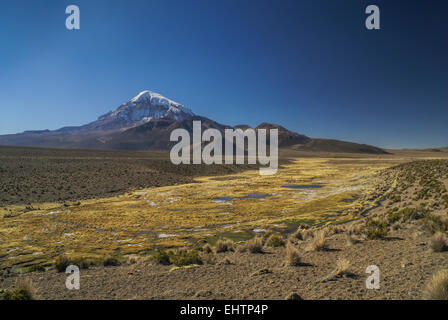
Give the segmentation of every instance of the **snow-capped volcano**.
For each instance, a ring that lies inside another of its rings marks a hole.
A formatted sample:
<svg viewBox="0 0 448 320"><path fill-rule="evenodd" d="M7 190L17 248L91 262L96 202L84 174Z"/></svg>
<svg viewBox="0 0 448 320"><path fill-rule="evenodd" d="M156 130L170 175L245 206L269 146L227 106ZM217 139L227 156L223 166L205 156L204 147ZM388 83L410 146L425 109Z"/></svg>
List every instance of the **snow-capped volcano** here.
<svg viewBox="0 0 448 320"><path fill-rule="evenodd" d="M184 120L194 115L192 111L188 108L157 93L146 90L141 92L136 96L113 111L99 117L97 122L101 122L104 124L110 124L114 123L124 127L139 125L150 121L159 119Z"/></svg>

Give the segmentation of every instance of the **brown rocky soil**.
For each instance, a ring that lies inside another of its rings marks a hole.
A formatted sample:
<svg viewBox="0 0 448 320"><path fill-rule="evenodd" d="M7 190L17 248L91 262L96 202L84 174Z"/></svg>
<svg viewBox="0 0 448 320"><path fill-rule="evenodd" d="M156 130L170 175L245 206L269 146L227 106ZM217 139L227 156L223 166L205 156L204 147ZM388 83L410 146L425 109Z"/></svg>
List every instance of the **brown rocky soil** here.
<svg viewBox="0 0 448 320"><path fill-rule="evenodd" d="M181 184L193 182L194 177L201 176L220 175L239 172L252 167L248 165L173 165L170 161L168 153L154 152L120 151L48 149L21 147L0 147L0 207L12 204L29 204L33 203L73 201L114 195L142 188Z"/></svg>
<svg viewBox="0 0 448 320"><path fill-rule="evenodd" d="M231 252L216 254L217 263L170 271L171 266L164 266L151 262L139 262L135 264L126 264L116 267L95 267L81 271L81 289L70 291L65 288L66 274L54 271L38 272L25 275L32 279L39 298L44 299L283 299L292 292L297 292L303 299L420 299L424 285L432 273L441 268L448 268L448 252L434 253L428 247L428 236L420 235L414 239L416 225L411 224L379 240L363 240L351 246L346 245L345 234L339 233L328 237L328 251L307 252L301 249L303 266L285 266L285 248L265 248L266 253L262 254ZM366 289L365 281L368 276L365 272L368 265L377 265L380 269L380 290ZM338 258L347 258L350 262L353 275L330 278ZM0 281L0 288L10 288L18 275L3 275ZM304 248L305 243L299 247Z"/></svg>

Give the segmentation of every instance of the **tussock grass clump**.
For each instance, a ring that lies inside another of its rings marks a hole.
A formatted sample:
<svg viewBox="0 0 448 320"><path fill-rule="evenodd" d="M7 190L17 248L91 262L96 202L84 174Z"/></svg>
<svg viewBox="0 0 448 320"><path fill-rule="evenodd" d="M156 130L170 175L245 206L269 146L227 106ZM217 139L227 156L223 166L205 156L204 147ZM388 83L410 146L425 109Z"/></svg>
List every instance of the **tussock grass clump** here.
<svg viewBox="0 0 448 320"><path fill-rule="evenodd" d="M70 260L70 264L76 265L77 266L81 269L87 269L92 266L100 264L100 261L89 258L78 258L76 259Z"/></svg>
<svg viewBox="0 0 448 320"><path fill-rule="evenodd" d="M106 256L103 261L103 265L106 266L119 266L121 264L119 260L115 257L111 256Z"/></svg>
<svg viewBox="0 0 448 320"><path fill-rule="evenodd" d="M306 225L300 225L296 231L292 234L293 238L297 239L298 240L306 240L312 237L314 232L310 229L310 226Z"/></svg>
<svg viewBox="0 0 448 320"><path fill-rule="evenodd" d="M258 237L257 237L247 241L245 246L247 250L251 253L263 253L263 242L262 238Z"/></svg>
<svg viewBox="0 0 448 320"><path fill-rule="evenodd" d="M130 265L143 263L147 261L148 261L148 257L146 257L139 255L135 254L131 254L124 257L126 258L125 263L129 264Z"/></svg>
<svg viewBox="0 0 448 320"><path fill-rule="evenodd" d="M299 240L304 240L304 237L303 230L299 228L300 229L298 229L292 234L292 238Z"/></svg>
<svg viewBox="0 0 448 320"><path fill-rule="evenodd" d="M298 294L293 292L294 293L291 293L287 296L286 296L285 300L303 300Z"/></svg>
<svg viewBox="0 0 448 320"><path fill-rule="evenodd" d="M7 290L6 290L2 293L1 298L4 300L33 300L35 297L35 293L36 291L30 278L22 277L21 278L17 278L13 289Z"/></svg>
<svg viewBox="0 0 448 320"><path fill-rule="evenodd" d="M288 242L286 246L286 264L290 266L299 266L301 263L301 259L299 251L294 247L294 245L289 242Z"/></svg>
<svg viewBox="0 0 448 320"><path fill-rule="evenodd" d="M179 267L191 265L195 264L202 265L203 261L200 255L198 250L194 249L195 250L179 249L175 251L167 251L159 249L151 256L150 260L163 265L169 265L173 264Z"/></svg>
<svg viewBox="0 0 448 320"><path fill-rule="evenodd" d="M207 244L202 247L202 251L206 254L212 253L213 251L210 245L208 244Z"/></svg>
<svg viewBox="0 0 448 320"><path fill-rule="evenodd" d="M427 213L425 209L423 208L406 208L399 210L399 209L395 207L386 214L389 221L389 222L393 224L393 223L401 221L405 222L409 220L415 220L422 219Z"/></svg>
<svg viewBox="0 0 448 320"><path fill-rule="evenodd" d="M203 259L205 263L210 264L216 264L216 257L214 253L212 252L214 251L209 251L211 252L204 253L204 259Z"/></svg>
<svg viewBox="0 0 448 320"><path fill-rule="evenodd" d="M423 299L428 300L448 300L448 270L440 270L434 273L426 284L425 288L423 292Z"/></svg>
<svg viewBox="0 0 448 320"><path fill-rule="evenodd" d="M376 239L382 239L387 235L388 231L388 226L386 221L382 221L378 220L368 219L367 221L364 229L364 233L367 239L371 240Z"/></svg>
<svg viewBox="0 0 448 320"><path fill-rule="evenodd" d="M44 272L46 270L45 266L41 265L34 265L30 266L26 268L26 272Z"/></svg>
<svg viewBox="0 0 448 320"><path fill-rule="evenodd" d="M423 219L422 220L422 225L425 230L429 231L429 233L434 234L438 232L446 232L448 229L448 216L444 215L427 213Z"/></svg>
<svg viewBox="0 0 448 320"><path fill-rule="evenodd" d="M58 272L65 272L67 267L70 265L74 265L80 268L81 269L87 269L91 266L97 265L101 261L96 261L93 259L80 257L82 258L70 258L64 255L60 255L62 256L57 257L56 262L55 260L54 266Z"/></svg>
<svg viewBox="0 0 448 320"><path fill-rule="evenodd" d="M198 251L196 250L179 249L175 252L170 252L170 262L175 265L178 266L184 266L196 264L198 265L202 265L203 263L202 259L200 256Z"/></svg>
<svg viewBox="0 0 448 320"><path fill-rule="evenodd" d="M307 249L309 251L323 251L327 249L327 245L326 232L325 230L319 230L315 232L314 237L309 245Z"/></svg>
<svg viewBox="0 0 448 320"><path fill-rule="evenodd" d="M329 227L328 227L327 231L327 235L331 235L338 234L345 232L345 227L341 225L334 225Z"/></svg>
<svg viewBox="0 0 448 320"><path fill-rule="evenodd" d="M354 274L350 271L351 264L349 260L345 258L339 258L336 262L336 267L334 271L334 274L337 276L343 276L350 275Z"/></svg>
<svg viewBox="0 0 448 320"><path fill-rule="evenodd" d="M230 251L234 251L234 245L233 241L229 240L219 240L216 242L215 249L216 253L220 253Z"/></svg>
<svg viewBox="0 0 448 320"><path fill-rule="evenodd" d="M267 246L274 247L278 247L285 246L285 242L281 236L279 235L273 234L267 239L266 244Z"/></svg>
<svg viewBox="0 0 448 320"><path fill-rule="evenodd" d="M362 230L362 224L360 223L352 223L347 229L348 233L352 235L360 235Z"/></svg>
<svg viewBox="0 0 448 320"><path fill-rule="evenodd" d="M306 240L310 239L314 237L314 231L310 229L307 229L303 231L303 239Z"/></svg>
<svg viewBox="0 0 448 320"><path fill-rule="evenodd" d="M54 266L58 272L65 272L67 267L72 264L71 260L67 257L62 255L62 256L57 257L56 262L55 260Z"/></svg>
<svg viewBox="0 0 448 320"><path fill-rule="evenodd" d="M357 243L357 241L352 234L348 233L345 234L346 241L346 245L348 246L352 246Z"/></svg>
<svg viewBox="0 0 448 320"><path fill-rule="evenodd" d="M151 260L162 265L169 265L171 264L170 260L170 256L166 251L162 249L158 249L150 258L150 260Z"/></svg>
<svg viewBox="0 0 448 320"><path fill-rule="evenodd" d="M448 248L448 239L445 233L440 232L436 232L431 238L429 242L430 248L435 252L439 252L446 251Z"/></svg>

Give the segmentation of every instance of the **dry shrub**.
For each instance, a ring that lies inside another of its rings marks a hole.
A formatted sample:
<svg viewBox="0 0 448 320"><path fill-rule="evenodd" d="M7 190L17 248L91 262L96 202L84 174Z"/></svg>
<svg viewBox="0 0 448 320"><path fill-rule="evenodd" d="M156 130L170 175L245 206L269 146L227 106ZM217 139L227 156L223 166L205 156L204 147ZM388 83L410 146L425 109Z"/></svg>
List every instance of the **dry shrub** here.
<svg viewBox="0 0 448 320"><path fill-rule="evenodd" d="M364 233L367 239L371 240L376 239L382 239L387 235L388 231L388 226L387 221L378 219L368 219L366 222L365 228L364 229Z"/></svg>
<svg viewBox="0 0 448 320"><path fill-rule="evenodd" d="M348 233L345 234L346 240L346 242L347 246L351 246L357 243L357 241L352 234Z"/></svg>
<svg viewBox="0 0 448 320"><path fill-rule="evenodd" d="M127 258L126 262L129 264L138 264L143 263L147 261L147 259L148 258L144 257L134 254L130 254L132 255L128 255Z"/></svg>
<svg viewBox="0 0 448 320"><path fill-rule="evenodd" d="M345 232L345 227L340 225L334 225L327 228L327 234L328 236L336 234L339 234Z"/></svg>
<svg viewBox="0 0 448 320"><path fill-rule="evenodd" d="M150 258L150 260L162 265L171 265L170 256L166 251L162 249L158 249Z"/></svg>
<svg viewBox="0 0 448 320"><path fill-rule="evenodd" d="M297 293L293 292L289 294L285 299L286 300L303 300Z"/></svg>
<svg viewBox="0 0 448 320"><path fill-rule="evenodd" d="M70 259L66 256L64 255L60 255L62 256L58 256L54 264L55 267L58 272L65 272L67 267L72 264Z"/></svg>
<svg viewBox="0 0 448 320"><path fill-rule="evenodd" d="M299 228L292 234L292 238L295 239L300 240L304 240L303 231L305 231L300 228Z"/></svg>
<svg viewBox="0 0 448 320"><path fill-rule="evenodd" d="M430 248L435 252L440 252L444 251L448 249L448 240L446 234L441 232L436 232L431 238L429 242Z"/></svg>
<svg viewBox="0 0 448 320"><path fill-rule="evenodd" d="M203 260L206 264L216 264L216 257L212 250L211 252L204 253Z"/></svg>
<svg viewBox="0 0 448 320"><path fill-rule="evenodd" d="M298 240L306 240L312 237L313 236L313 232L308 225L300 225L296 231L292 234L292 237Z"/></svg>
<svg viewBox="0 0 448 320"><path fill-rule="evenodd" d="M230 251L234 251L234 245L233 241L229 240L218 240L216 243L215 247L216 253L220 253Z"/></svg>
<svg viewBox="0 0 448 320"><path fill-rule="evenodd" d="M310 229L305 229L307 230L303 230L303 240L307 240L313 238L314 236L314 231Z"/></svg>
<svg viewBox="0 0 448 320"><path fill-rule="evenodd" d="M337 276L351 275L352 273L350 270L351 265L349 260L345 258L339 258L336 262L336 267L334 271L334 274Z"/></svg>
<svg viewBox="0 0 448 320"><path fill-rule="evenodd" d="M448 300L448 270L440 270L434 273L426 284L425 288L423 292L423 298L426 300Z"/></svg>
<svg viewBox="0 0 448 320"><path fill-rule="evenodd" d="M358 223L360 222L356 223L352 223L347 229L348 233L352 235L360 235L361 233L362 227L362 223Z"/></svg>
<svg viewBox="0 0 448 320"><path fill-rule="evenodd" d="M32 282L31 278L25 277L18 277L15 282L14 289L4 291L1 296L3 300L32 300L36 298L36 290Z"/></svg>
<svg viewBox="0 0 448 320"><path fill-rule="evenodd" d="M320 230L316 231L315 235L307 249L309 251L322 251L326 249L327 249L326 236L325 230Z"/></svg>
<svg viewBox="0 0 448 320"><path fill-rule="evenodd" d="M447 223L448 224L447 216L443 214L437 213L430 213L425 215L421 222L423 229L430 233L430 234L434 234L440 231L441 232L446 232L448 229Z"/></svg>
<svg viewBox="0 0 448 320"><path fill-rule="evenodd" d="M262 238L258 237L256 237L246 242L246 246L247 250L251 253L263 253L263 242Z"/></svg>
<svg viewBox="0 0 448 320"><path fill-rule="evenodd" d="M288 242L286 246L286 261L287 265L292 266L297 266L301 264L301 258L298 250L289 242Z"/></svg>
<svg viewBox="0 0 448 320"><path fill-rule="evenodd" d="M200 255L199 256L199 251L194 249L193 250L189 250L186 248L181 248L174 251L169 252L169 259L171 263L179 267L184 266L192 265L194 264L198 265L202 265L203 261Z"/></svg>
<svg viewBox="0 0 448 320"><path fill-rule="evenodd" d="M285 242L281 236L273 234L267 239L266 244L268 246L274 247L278 247L285 246Z"/></svg>
<svg viewBox="0 0 448 320"><path fill-rule="evenodd" d="M116 257L108 255L104 258L103 262L103 266L119 266L121 264L119 260Z"/></svg>
<svg viewBox="0 0 448 320"><path fill-rule="evenodd" d="M207 254L212 253L213 251L209 244L207 244L202 247L202 251Z"/></svg>
<svg viewBox="0 0 448 320"><path fill-rule="evenodd" d="M246 242L245 244L237 246L236 248L236 252L241 253L247 252L248 250Z"/></svg>

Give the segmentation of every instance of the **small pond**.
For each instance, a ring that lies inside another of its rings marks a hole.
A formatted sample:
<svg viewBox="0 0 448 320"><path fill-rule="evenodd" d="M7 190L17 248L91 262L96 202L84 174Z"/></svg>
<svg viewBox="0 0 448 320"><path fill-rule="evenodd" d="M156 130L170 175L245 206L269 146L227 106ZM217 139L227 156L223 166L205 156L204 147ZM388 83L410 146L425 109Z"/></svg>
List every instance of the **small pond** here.
<svg viewBox="0 0 448 320"><path fill-rule="evenodd" d="M322 188L323 186L324 185L313 184L311 185L286 185L282 186L282 188L299 189L313 189Z"/></svg>

